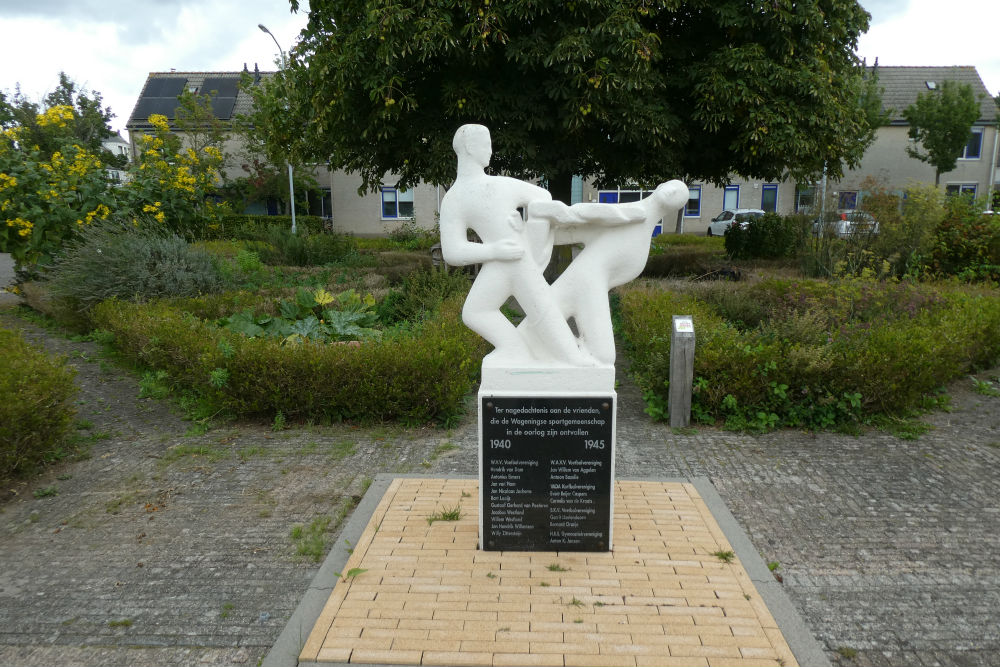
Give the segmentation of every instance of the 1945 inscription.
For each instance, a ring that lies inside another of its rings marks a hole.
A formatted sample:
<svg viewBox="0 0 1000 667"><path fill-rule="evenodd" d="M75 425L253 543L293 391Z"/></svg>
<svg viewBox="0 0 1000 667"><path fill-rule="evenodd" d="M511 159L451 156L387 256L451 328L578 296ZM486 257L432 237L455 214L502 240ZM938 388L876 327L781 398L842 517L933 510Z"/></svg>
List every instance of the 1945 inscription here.
<svg viewBox="0 0 1000 667"><path fill-rule="evenodd" d="M529 550L606 551L610 549L610 538L614 412L614 400L611 396L592 398L532 398L484 397L480 412L483 423L483 488L481 496L484 548L488 550Z"/></svg>

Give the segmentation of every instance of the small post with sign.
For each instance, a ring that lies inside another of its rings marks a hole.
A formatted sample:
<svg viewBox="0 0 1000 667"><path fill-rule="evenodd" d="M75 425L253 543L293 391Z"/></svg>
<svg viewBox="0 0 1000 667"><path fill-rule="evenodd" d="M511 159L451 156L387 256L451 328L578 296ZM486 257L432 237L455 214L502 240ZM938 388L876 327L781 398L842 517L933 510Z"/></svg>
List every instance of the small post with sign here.
<svg viewBox="0 0 1000 667"><path fill-rule="evenodd" d="M671 340L668 402L671 428L680 428L688 426L690 421L693 381L693 373L695 346L695 335L692 316L684 316L674 315Z"/></svg>

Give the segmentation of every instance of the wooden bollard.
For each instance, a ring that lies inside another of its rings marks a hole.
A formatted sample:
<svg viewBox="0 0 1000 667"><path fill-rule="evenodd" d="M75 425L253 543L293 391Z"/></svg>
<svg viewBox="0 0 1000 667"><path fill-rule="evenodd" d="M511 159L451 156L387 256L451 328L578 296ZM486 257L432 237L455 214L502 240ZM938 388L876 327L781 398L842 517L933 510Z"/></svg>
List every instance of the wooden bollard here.
<svg viewBox="0 0 1000 667"><path fill-rule="evenodd" d="M669 386L668 403L671 427L678 428L686 427L690 424L695 346L695 334L692 316L673 315L672 320L672 329L670 355Z"/></svg>

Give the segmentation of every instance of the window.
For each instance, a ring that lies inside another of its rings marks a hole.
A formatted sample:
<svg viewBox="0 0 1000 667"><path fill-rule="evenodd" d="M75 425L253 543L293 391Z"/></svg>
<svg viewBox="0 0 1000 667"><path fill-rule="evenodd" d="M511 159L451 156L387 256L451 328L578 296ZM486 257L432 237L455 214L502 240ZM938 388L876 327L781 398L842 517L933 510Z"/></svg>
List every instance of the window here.
<svg viewBox="0 0 1000 667"><path fill-rule="evenodd" d="M403 190L390 186L383 186L381 189L382 201L382 212L381 217L385 219L412 218L414 213L413 192L408 190Z"/></svg>
<svg viewBox="0 0 1000 667"><path fill-rule="evenodd" d="M766 212L776 212L778 193L778 185L763 185L762 192L761 204L760 208Z"/></svg>
<svg viewBox="0 0 1000 667"><path fill-rule="evenodd" d="M840 191L838 195L838 209L848 209L852 210L857 208L859 202L858 193L857 191Z"/></svg>
<svg viewBox="0 0 1000 667"><path fill-rule="evenodd" d="M689 186L689 199L685 208L684 215L686 217L700 217L701 186Z"/></svg>
<svg viewBox="0 0 1000 667"><path fill-rule="evenodd" d="M723 202L723 210L739 209L739 193L740 187L736 185L725 186Z"/></svg>
<svg viewBox="0 0 1000 667"><path fill-rule="evenodd" d="M598 201L601 203L626 203L639 201L649 196L653 192L651 191L634 188L629 189L603 190L598 192Z"/></svg>
<svg viewBox="0 0 1000 667"><path fill-rule="evenodd" d="M796 185L795 212L811 212L814 205L815 193L815 188L811 186L806 186Z"/></svg>
<svg viewBox="0 0 1000 667"><path fill-rule="evenodd" d="M983 135L983 128L979 127L977 128L972 128L969 140L960 159L979 159L981 156L981 151Z"/></svg>
<svg viewBox="0 0 1000 667"><path fill-rule="evenodd" d="M946 184L946 195L970 195L975 198L977 191L977 184Z"/></svg>

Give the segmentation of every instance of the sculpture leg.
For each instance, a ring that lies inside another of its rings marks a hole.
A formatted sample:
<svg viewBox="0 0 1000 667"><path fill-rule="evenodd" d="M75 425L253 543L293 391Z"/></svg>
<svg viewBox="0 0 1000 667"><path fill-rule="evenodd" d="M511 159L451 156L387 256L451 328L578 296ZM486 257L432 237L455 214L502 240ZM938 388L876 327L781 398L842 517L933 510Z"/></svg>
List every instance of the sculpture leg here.
<svg viewBox="0 0 1000 667"><path fill-rule="evenodd" d="M525 311L526 316L519 328L523 330L526 337L530 337L541 345L556 359L577 366L595 366L595 359L581 349L552 293L552 288L539 276L525 277L515 284L514 296Z"/></svg>
<svg viewBox="0 0 1000 667"><path fill-rule="evenodd" d="M499 309L510 295L510 289L505 289L507 281L494 267L484 265L468 294L462 312L462 319L466 325L493 345L495 349L494 355L516 359L529 359L533 356L514 326Z"/></svg>
<svg viewBox="0 0 1000 667"><path fill-rule="evenodd" d="M601 268L590 264L582 253L575 261L578 265L572 266L553 284L553 295L565 317L573 317L580 335L580 346L602 364L613 364L616 356L612 323L607 295L609 287L605 281L595 278L604 278L600 274Z"/></svg>

